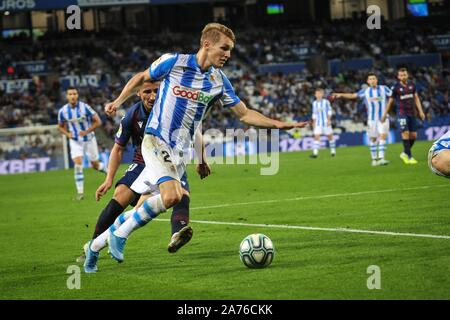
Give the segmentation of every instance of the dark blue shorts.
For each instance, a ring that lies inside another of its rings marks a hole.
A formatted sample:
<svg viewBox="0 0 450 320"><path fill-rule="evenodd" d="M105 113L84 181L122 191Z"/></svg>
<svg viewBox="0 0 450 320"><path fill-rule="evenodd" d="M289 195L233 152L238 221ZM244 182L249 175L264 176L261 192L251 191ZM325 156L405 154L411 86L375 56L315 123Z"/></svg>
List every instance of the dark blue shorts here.
<svg viewBox="0 0 450 320"><path fill-rule="evenodd" d="M116 187L121 184L125 185L131 188L131 186L135 181L141 173L145 167L145 164L142 164L132 163L128 168L123 177L118 181L117 182L115 186ZM186 172L185 172L181 179L181 184L184 189L190 193L190 187L187 178L187 176Z"/></svg>
<svg viewBox="0 0 450 320"><path fill-rule="evenodd" d="M403 115L398 117L398 121L400 130L402 132L408 131L413 132L417 132L417 121L415 116L405 115Z"/></svg>

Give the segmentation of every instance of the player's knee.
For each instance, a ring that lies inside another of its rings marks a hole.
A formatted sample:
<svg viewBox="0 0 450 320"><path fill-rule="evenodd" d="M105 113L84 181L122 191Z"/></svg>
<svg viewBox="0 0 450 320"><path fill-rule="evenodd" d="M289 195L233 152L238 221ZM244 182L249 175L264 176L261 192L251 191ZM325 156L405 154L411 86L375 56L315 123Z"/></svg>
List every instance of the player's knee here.
<svg viewBox="0 0 450 320"><path fill-rule="evenodd" d="M124 207L127 207L134 200L135 196L134 192L131 190L126 186L121 184L122 185L118 185L118 186L114 191L113 199L114 199L120 204Z"/></svg>
<svg viewBox="0 0 450 320"><path fill-rule="evenodd" d="M173 191L162 195L162 197L163 203L166 208L169 208L174 206L180 202L182 198L182 192L177 191L179 190L174 191L176 190Z"/></svg>
<svg viewBox="0 0 450 320"><path fill-rule="evenodd" d="M450 152L440 152L442 153L432 159L432 163L433 167L439 171L439 172L448 177L450 177Z"/></svg>

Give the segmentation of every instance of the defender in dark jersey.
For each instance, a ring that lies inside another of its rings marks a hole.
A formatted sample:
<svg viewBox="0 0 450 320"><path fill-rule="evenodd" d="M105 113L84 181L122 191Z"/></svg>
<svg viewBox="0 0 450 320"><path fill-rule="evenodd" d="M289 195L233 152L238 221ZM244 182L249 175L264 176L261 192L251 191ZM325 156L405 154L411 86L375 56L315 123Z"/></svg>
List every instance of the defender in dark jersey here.
<svg viewBox="0 0 450 320"><path fill-rule="evenodd" d="M135 148L134 153L133 162L129 167L122 178L116 183L113 197L100 215L98 219L93 237L95 239L112 225L116 219L124 210L129 205L135 206L141 195L133 191L131 186L146 166L141 153L141 145L146 124L156 97L160 83L148 81L144 85L137 94L142 100L130 108L122 119L119 128L115 137L115 143L111 152L109 163L108 172L104 182L100 185L96 192L96 200L99 201L107 192L111 188L113 181L122 159L123 151L130 139ZM179 232L183 229L183 242L178 244L177 248L169 248L169 252L174 252L180 247L189 241L192 236L192 229L187 225L189 221L189 185L185 174L182 178L184 193L183 198L178 206L174 207L171 219L172 227L172 235ZM85 255L83 255L76 260L80 262L84 261ZM84 252L87 249L85 244Z"/></svg>
<svg viewBox="0 0 450 320"><path fill-rule="evenodd" d="M397 116L398 122L401 132L404 147L404 151L400 154L400 158L404 161L405 164L417 164L417 161L412 156L411 150L417 137L416 107L418 111L420 119L424 120L425 116L415 85L413 82L408 80L408 72L404 67L398 70L397 76L399 81L392 88L392 95L389 100L387 107L381 119L382 122L386 120L387 115L390 111L395 101L397 108Z"/></svg>

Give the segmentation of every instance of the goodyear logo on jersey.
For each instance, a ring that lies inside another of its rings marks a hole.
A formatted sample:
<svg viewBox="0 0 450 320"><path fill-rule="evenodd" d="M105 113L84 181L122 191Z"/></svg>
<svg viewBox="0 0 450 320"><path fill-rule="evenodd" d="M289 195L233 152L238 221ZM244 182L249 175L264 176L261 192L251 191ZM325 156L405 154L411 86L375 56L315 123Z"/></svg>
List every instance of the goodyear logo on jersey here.
<svg viewBox="0 0 450 320"><path fill-rule="evenodd" d="M213 95L209 95L208 93L198 90L193 90L193 89L182 86L175 86L172 91L175 96L183 98L199 103L206 105L213 99Z"/></svg>

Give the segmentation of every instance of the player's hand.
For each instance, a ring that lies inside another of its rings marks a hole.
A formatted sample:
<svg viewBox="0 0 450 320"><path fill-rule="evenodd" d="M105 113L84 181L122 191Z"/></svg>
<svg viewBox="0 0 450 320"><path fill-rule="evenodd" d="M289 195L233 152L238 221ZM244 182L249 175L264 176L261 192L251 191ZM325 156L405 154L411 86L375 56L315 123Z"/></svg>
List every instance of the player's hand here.
<svg viewBox="0 0 450 320"><path fill-rule="evenodd" d="M108 181L105 181L104 183L100 185L96 191L95 195L96 199L96 201L98 201L100 200L102 196L104 196L111 187L112 186L112 182Z"/></svg>
<svg viewBox="0 0 450 320"><path fill-rule="evenodd" d="M79 137L83 137L87 135L89 133L86 131L80 131L79 133Z"/></svg>
<svg viewBox="0 0 450 320"><path fill-rule="evenodd" d="M380 121L382 122L380 123L384 123L386 120L386 116L384 113L383 116L382 116Z"/></svg>
<svg viewBox="0 0 450 320"><path fill-rule="evenodd" d="M295 128L301 128L305 127L311 123L311 121L306 121L302 122L298 122L292 123L281 122L278 126L277 128L280 129L285 130L289 130Z"/></svg>
<svg viewBox="0 0 450 320"><path fill-rule="evenodd" d="M199 175L202 180L211 174L211 169L208 163L204 162L196 165L196 171Z"/></svg>
<svg viewBox="0 0 450 320"><path fill-rule="evenodd" d="M419 113L419 117L420 117L422 121L424 121L426 117L424 113L425 112L421 112Z"/></svg>
<svg viewBox="0 0 450 320"><path fill-rule="evenodd" d="M110 102L105 105L105 113L110 117L114 117L116 113L117 107L118 106L115 106L114 102Z"/></svg>
<svg viewBox="0 0 450 320"><path fill-rule="evenodd" d="M341 95L337 93L333 93L329 95L327 99L331 102L329 103L333 103L336 99L341 98Z"/></svg>

